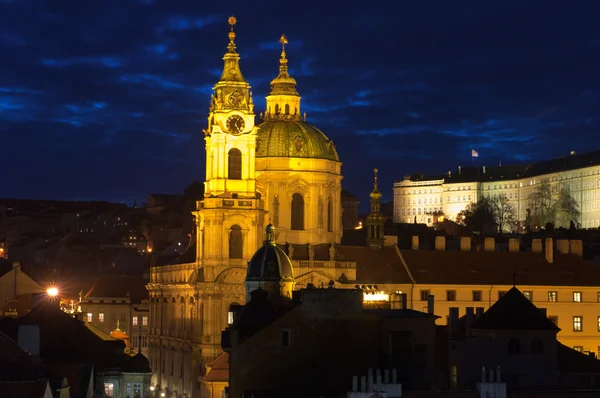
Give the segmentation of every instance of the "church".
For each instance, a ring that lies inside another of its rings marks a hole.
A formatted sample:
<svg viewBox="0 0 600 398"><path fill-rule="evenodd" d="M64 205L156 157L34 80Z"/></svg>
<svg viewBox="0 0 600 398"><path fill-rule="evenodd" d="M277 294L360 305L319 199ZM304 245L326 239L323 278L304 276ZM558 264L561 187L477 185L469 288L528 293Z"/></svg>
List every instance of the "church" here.
<svg viewBox="0 0 600 398"><path fill-rule="evenodd" d="M380 211L381 194L375 169L373 190L370 195L371 210L360 240L355 246L342 245L342 163L333 142L321 131L308 123L296 82L288 70L287 39L282 35L278 72L272 81L263 111L257 117L250 85L243 76L235 41L236 18L231 17L222 75L213 88L206 128L204 132L206 157L204 198L196 203L195 232L186 249L177 259L151 266L148 288L150 298L149 353L155 391L171 397L219 397L228 382L228 366L221 347L221 332L234 322L237 313L247 300L246 281L249 277L248 262L265 241L267 224L273 225L273 235L268 238L290 259L292 271L282 287L284 295L309 286L362 289L364 306L380 308L404 308L422 311L434 298L438 325L445 325L450 309L464 315L470 306L484 312L514 286L517 274L519 287L531 301L546 309L548 316L561 330L557 336L560 342L582 352L600 353L600 338L595 320L600 318L597 305L600 300L600 291L595 284L600 278L600 270L582 259L582 242L575 240L534 239L530 249L523 250L518 239L511 239L507 248L495 243L494 238L486 238L484 247L477 249L470 237L461 237L460 250L446 250L445 236L435 237L435 250L424 250L418 236L412 238L412 249L399 249L396 237L384 236L384 220Z"/></svg>

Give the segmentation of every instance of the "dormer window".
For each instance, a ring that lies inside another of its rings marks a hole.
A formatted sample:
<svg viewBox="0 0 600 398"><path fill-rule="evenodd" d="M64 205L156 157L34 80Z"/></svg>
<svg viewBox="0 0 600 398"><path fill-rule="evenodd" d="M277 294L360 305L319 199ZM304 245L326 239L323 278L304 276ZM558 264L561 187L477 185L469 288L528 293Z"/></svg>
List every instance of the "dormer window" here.
<svg viewBox="0 0 600 398"><path fill-rule="evenodd" d="M508 343L508 353L513 354L520 353L521 351L520 341L519 340L515 338L511 338Z"/></svg>

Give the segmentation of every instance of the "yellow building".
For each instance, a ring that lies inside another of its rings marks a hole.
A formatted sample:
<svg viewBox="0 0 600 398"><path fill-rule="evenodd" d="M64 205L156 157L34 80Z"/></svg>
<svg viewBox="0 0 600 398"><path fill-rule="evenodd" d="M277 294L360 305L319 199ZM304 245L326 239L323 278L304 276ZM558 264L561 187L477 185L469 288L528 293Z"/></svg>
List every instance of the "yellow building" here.
<svg viewBox="0 0 600 398"><path fill-rule="evenodd" d="M424 176L420 174L405 176L403 180L394 183L394 222L412 223L416 217L418 223L433 224L432 212L441 211L452 221L471 202L475 203L480 197L489 197L506 196L515 209L517 220L523 222L532 210L529 197L541 182L546 181L550 184L553 194L566 187L578 204L582 215L578 221L581 228L595 228L600 226L600 151L581 154L573 153L569 156L543 162L519 165L492 167L459 167L457 172L438 176Z"/></svg>

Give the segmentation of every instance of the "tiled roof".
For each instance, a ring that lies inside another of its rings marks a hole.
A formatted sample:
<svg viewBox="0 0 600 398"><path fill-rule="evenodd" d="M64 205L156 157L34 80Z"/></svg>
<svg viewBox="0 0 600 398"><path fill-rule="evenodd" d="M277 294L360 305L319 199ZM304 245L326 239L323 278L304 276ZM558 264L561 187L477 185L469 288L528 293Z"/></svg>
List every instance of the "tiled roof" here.
<svg viewBox="0 0 600 398"><path fill-rule="evenodd" d="M342 189L341 194L342 199L351 199L358 200L358 198L351 192L345 189Z"/></svg>
<svg viewBox="0 0 600 398"><path fill-rule="evenodd" d="M549 286L596 286L600 280L600 268L589 263L576 255L554 253L554 263L548 263L543 253L520 252L450 251L424 250L401 250L402 255L417 284L426 284L513 285L516 271L516 285Z"/></svg>
<svg viewBox="0 0 600 398"><path fill-rule="evenodd" d="M546 330L558 332L559 328L514 286L501 298L495 303L482 315L471 324L471 329L504 330Z"/></svg>
<svg viewBox="0 0 600 398"><path fill-rule="evenodd" d="M85 295L86 298L90 297L99 298L125 298L129 293L132 304L139 304L143 300L149 297L146 287L147 281L141 277L108 275L110 276L102 276L98 278L92 287Z"/></svg>
<svg viewBox="0 0 600 398"><path fill-rule="evenodd" d="M228 353L225 352L220 355L209 365L211 369L203 378L208 381L215 382L228 382L229 378L229 358Z"/></svg>
<svg viewBox="0 0 600 398"><path fill-rule="evenodd" d="M600 361L589 355L577 351L558 342L557 343L557 366L559 371L573 373L600 373Z"/></svg>
<svg viewBox="0 0 600 398"><path fill-rule="evenodd" d="M407 272L398 255L395 247L388 246L379 251L374 250L369 247L351 246L340 246L339 249L343 255L346 261L353 261L357 263L357 268L356 272L357 278L357 283L393 284L393 283L404 284L412 282Z"/></svg>

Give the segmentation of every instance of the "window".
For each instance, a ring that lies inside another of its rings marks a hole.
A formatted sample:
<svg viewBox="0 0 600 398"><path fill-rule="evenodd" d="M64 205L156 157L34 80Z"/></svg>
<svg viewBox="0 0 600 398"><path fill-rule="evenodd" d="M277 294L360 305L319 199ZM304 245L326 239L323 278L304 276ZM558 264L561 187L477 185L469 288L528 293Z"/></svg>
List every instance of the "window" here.
<svg viewBox="0 0 600 398"><path fill-rule="evenodd" d="M291 345L291 332L289 329L285 329L281 331L281 346L284 347L290 347Z"/></svg>
<svg viewBox="0 0 600 398"><path fill-rule="evenodd" d="M124 313L122 313L120 319L123 324L125 323L126 319L126 314Z"/></svg>
<svg viewBox="0 0 600 398"><path fill-rule="evenodd" d="M144 336L146 335L142 336L142 348L146 348L148 343L148 336Z"/></svg>
<svg viewBox="0 0 600 398"><path fill-rule="evenodd" d="M447 290L446 294L447 298L447 301L456 301L456 291L454 290Z"/></svg>
<svg viewBox="0 0 600 398"><path fill-rule="evenodd" d="M473 301L482 301L482 291L473 291L472 293Z"/></svg>
<svg viewBox="0 0 600 398"><path fill-rule="evenodd" d="M536 353L538 354L543 352L543 344L541 340L537 338L534 338L531 343L531 351L532 353Z"/></svg>
<svg viewBox="0 0 600 398"><path fill-rule="evenodd" d="M232 148L228 154L228 178L232 180L242 180L242 155L240 150L236 148Z"/></svg>
<svg viewBox="0 0 600 398"><path fill-rule="evenodd" d="M421 289L420 294L421 301L428 301L428 299L430 292L429 290L422 290Z"/></svg>
<svg viewBox="0 0 600 398"><path fill-rule="evenodd" d="M142 396L142 384L140 383L134 383L134 394L133 398L141 398Z"/></svg>
<svg viewBox="0 0 600 398"><path fill-rule="evenodd" d="M102 323L104 322L104 313L99 313L99 322Z"/></svg>
<svg viewBox="0 0 600 398"><path fill-rule="evenodd" d="M600 316L596 319L598 319L598 331L600 331Z"/></svg>
<svg viewBox="0 0 600 398"><path fill-rule="evenodd" d="M234 321L234 313L233 311L229 311L228 314L228 325L232 325Z"/></svg>
<svg viewBox="0 0 600 398"><path fill-rule="evenodd" d="M113 312L111 315L112 322L115 323L116 323L116 314Z"/></svg>
<svg viewBox="0 0 600 398"><path fill-rule="evenodd" d="M234 259L239 259L243 258L243 248L242 231L240 225L232 225L230 229L229 244L229 258Z"/></svg>
<svg viewBox="0 0 600 398"><path fill-rule="evenodd" d="M598 294L598 302L600 302L600 292L598 292L597 296Z"/></svg>
<svg viewBox="0 0 600 398"><path fill-rule="evenodd" d="M581 332L583 328L582 325L583 321L582 316L574 316L573 319L573 331L577 332Z"/></svg>
<svg viewBox="0 0 600 398"><path fill-rule="evenodd" d="M93 314L91 313L87 313L86 316L86 321L90 323L92 322L93 318Z"/></svg>
<svg viewBox="0 0 600 398"><path fill-rule="evenodd" d="M105 395L109 398L113 398L114 396L114 384L112 383L104 383L104 385Z"/></svg>
<svg viewBox="0 0 600 398"><path fill-rule="evenodd" d="M524 291L523 294L529 301L533 301L533 292L531 291Z"/></svg>
<svg viewBox="0 0 600 398"><path fill-rule="evenodd" d="M581 346L573 346L573 348L574 350L579 352L583 352L583 347Z"/></svg>
<svg viewBox="0 0 600 398"><path fill-rule="evenodd" d="M304 200L302 194L296 193L292 196L291 213L291 230L304 230Z"/></svg>
<svg viewBox="0 0 600 398"><path fill-rule="evenodd" d="M582 300L582 293L580 292L573 292L573 302L581 302Z"/></svg>
<svg viewBox="0 0 600 398"><path fill-rule="evenodd" d="M145 315L142 319L142 324L143 326L147 326L148 324L148 317L146 316Z"/></svg>
<svg viewBox="0 0 600 398"><path fill-rule="evenodd" d="M138 317L136 316L135 315L132 319L132 324L133 326L137 326L138 324Z"/></svg>
<svg viewBox="0 0 600 398"><path fill-rule="evenodd" d="M557 302L557 292L555 291L551 291L549 292L548 293L548 301L551 302Z"/></svg>
<svg viewBox="0 0 600 398"><path fill-rule="evenodd" d="M498 299L501 299L506 293L506 291L498 291Z"/></svg>
<svg viewBox="0 0 600 398"><path fill-rule="evenodd" d="M558 328L558 316L548 316L548 317Z"/></svg>
<svg viewBox="0 0 600 398"><path fill-rule="evenodd" d="M511 338L508 343L508 352L512 354L519 353L521 352L521 348L519 339Z"/></svg>

